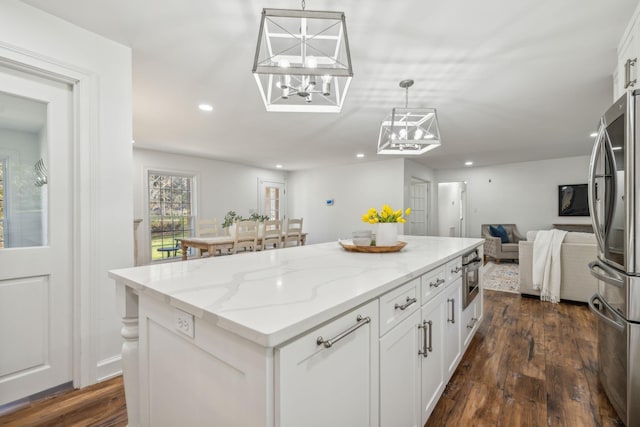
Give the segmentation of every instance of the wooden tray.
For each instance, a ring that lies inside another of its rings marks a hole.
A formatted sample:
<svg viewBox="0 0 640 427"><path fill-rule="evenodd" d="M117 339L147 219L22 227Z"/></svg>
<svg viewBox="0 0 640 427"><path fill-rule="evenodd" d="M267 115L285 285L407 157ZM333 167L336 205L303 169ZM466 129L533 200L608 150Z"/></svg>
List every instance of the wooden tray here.
<svg viewBox="0 0 640 427"><path fill-rule="evenodd" d="M338 242L345 250L353 252L374 253L379 253L398 252L408 244L406 242L398 241L396 245L392 246L358 246L348 243L352 241L343 241L339 240Z"/></svg>

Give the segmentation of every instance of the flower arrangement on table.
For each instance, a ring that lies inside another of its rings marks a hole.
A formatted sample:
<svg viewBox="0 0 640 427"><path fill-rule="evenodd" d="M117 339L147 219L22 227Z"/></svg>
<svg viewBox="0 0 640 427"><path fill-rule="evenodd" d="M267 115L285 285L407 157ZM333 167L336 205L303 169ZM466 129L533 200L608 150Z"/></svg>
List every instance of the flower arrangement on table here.
<svg viewBox="0 0 640 427"><path fill-rule="evenodd" d="M410 215L412 209L408 208L404 211L401 209L394 211L389 205L385 204L380 211L374 208L370 208L366 213L362 215L362 221L371 224L375 225L376 229L375 238L372 242L372 245L379 246L395 246L399 243L397 239L398 232L397 223L406 223L406 217Z"/></svg>
<svg viewBox="0 0 640 427"><path fill-rule="evenodd" d="M408 208L403 212L401 209L394 211L390 206L385 204L379 212L374 208L370 208L362 217L362 221L372 224L381 223L404 223L407 221L405 217L410 215L412 209Z"/></svg>

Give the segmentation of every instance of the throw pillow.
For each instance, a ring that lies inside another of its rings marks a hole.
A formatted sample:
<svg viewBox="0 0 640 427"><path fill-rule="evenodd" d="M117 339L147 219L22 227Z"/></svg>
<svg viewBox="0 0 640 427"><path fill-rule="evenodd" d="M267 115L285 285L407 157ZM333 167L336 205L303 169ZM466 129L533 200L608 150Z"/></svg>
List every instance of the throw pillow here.
<svg viewBox="0 0 640 427"><path fill-rule="evenodd" d="M498 237L501 239L501 243L509 243L509 239L506 231L502 225L501 224L495 227L491 225L489 227L489 231L492 237Z"/></svg>

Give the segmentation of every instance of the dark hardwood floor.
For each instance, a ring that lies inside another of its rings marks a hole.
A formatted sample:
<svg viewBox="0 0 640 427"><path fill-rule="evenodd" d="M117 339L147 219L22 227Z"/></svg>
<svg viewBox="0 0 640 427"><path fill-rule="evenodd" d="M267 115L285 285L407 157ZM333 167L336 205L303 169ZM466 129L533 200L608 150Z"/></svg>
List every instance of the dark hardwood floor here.
<svg viewBox="0 0 640 427"><path fill-rule="evenodd" d="M600 387L597 377L596 341L596 320L587 307L563 303L556 305L513 294L485 290L485 318L426 426L579 426L623 426ZM125 426L127 421L122 381L119 377L81 390L76 390L43 399L17 411L0 417L0 426Z"/></svg>
<svg viewBox="0 0 640 427"><path fill-rule="evenodd" d="M495 291L485 291L485 317L468 350L445 390L426 426L581 426L623 426L599 384L597 376L597 325L595 317L586 306L567 303L552 304L514 294Z"/></svg>

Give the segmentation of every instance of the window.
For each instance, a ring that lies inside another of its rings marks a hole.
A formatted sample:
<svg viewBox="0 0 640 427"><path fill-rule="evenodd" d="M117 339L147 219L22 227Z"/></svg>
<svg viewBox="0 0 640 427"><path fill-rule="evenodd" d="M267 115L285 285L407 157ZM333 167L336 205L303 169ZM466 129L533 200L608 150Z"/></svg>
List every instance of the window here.
<svg viewBox="0 0 640 427"><path fill-rule="evenodd" d="M173 258L180 256L177 239L191 236L193 228L193 188L194 176L171 174L150 171L148 174L149 218L151 241L151 260L158 260L165 258Z"/></svg>

